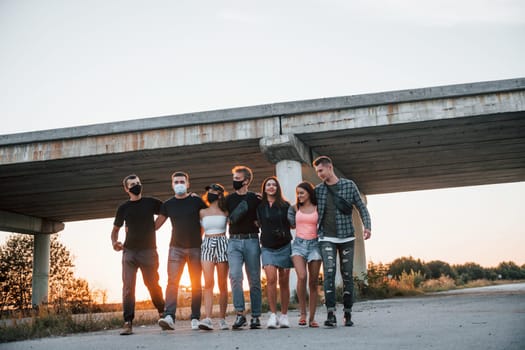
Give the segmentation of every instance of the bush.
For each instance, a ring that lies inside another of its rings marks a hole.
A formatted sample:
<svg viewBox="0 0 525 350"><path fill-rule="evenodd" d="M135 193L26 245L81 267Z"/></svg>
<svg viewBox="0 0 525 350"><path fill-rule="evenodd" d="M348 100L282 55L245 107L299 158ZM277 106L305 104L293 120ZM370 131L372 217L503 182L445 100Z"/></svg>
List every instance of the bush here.
<svg viewBox="0 0 525 350"><path fill-rule="evenodd" d="M501 262L494 270L495 273L501 276L502 279L513 280L521 279L525 279L525 269L519 267L518 265L511 261L507 262Z"/></svg>
<svg viewBox="0 0 525 350"><path fill-rule="evenodd" d="M458 276L457 275L456 271L447 263L439 260L434 260L429 262L425 264L428 269L430 272L428 278L434 279L438 279L442 276L448 276L454 279Z"/></svg>
<svg viewBox="0 0 525 350"><path fill-rule="evenodd" d="M485 269L478 264L471 262L460 265L455 265L453 266L457 273L458 277L458 284L464 284L470 281L480 279L486 278L486 273Z"/></svg>
<svg viewBox="0 0 525 350"><path fill-rule="evenodd" d="M359 298L366 298L379 299L386 298L390 296L389 286L388 284L389 280L388 273L388 266L384 265L381 263L377 264L377 265L372 262L369 262L367 271L367 275L364 280L355 280L354 283L356 293Z"/></svg>
<svg viewBox="0 0 525 350"><path fill-rule="evenodd" d="M412 271L419 273L425 278L430 278L431 273L428 267L419 259L415 259L411 257L403 257L396 259L391 263L389 268L389 272L392 276L397 278L401 277L403 272L408 273Z"/></svg>
<svg viewBox="0 0 525 350"><path fill-rule="evenodd" d="M455 280L449 276L445 276L441 275L438 279L432 279L424 281L421 285L421 289L425 292L433 292L449 290L457 288L456 287Z"/></svg>

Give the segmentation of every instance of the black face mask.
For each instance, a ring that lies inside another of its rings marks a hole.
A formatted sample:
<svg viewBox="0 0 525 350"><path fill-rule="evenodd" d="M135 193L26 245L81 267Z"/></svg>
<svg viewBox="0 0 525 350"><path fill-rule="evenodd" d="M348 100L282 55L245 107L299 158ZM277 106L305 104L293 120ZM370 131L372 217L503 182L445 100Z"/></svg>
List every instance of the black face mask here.
<svg viewBox="0 0 525 350"><path fill-rule="evenodd" d="M142 186L140 184L136 184L138 185L135 185L129 189L130 192L135 195L139 195L140 194L142 190Z"/></svg>
<svg viewBox="0 0 525 350"><path fill-rule="evenodd" d="M243 185L244 180L240 181L237 181L233 180L233 188L236 190L242 189Z"/></svg>
<svg viewBox="0 0 525 350"><path fill-rule="evenodd" d="M209 203L212 203L218 200L219 196L218 194L208 193L207 198Z"/></svg>

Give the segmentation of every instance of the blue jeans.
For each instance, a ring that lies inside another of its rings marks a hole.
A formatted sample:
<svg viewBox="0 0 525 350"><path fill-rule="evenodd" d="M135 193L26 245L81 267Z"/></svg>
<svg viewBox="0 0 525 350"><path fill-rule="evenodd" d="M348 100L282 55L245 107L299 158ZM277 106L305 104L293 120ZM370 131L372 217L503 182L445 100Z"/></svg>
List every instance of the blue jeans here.
<svg viewBox="0 0 525 350"><path fill-rule="evenodd" d="M261 290L261 283L260 279L261 269L260 253L261 253L259 241L256 237L252 239L230 239L228 245L228 252L229 274L234 307L237 312L243 312L245 309L245 304L243 288L243 280L242 265L245 264L245 270L248 278L250 290L250 300L252 317L257 317L261 316L262 309Z"/></svg>
<svg viewBox="0 0 525 350"><path fill-rule="evenodd" d="M344 243L335 243L324 241L319 242L323 263L324 282L325 304L328 311L335 311L336 307L336 299L335 295L336 289L335 282L337 253L339 253L341 274L343 283L343 300L344 312L351 312L353 304L353 293L354 289L353 276L354 239L352 241Z"/></svg>
<svg viewBox="0 0 525 350"><path fill-rule="evenodd" d="M200 314L202 294L201 279L202 269L201 265L200 248L180 248L170 246L169 251L167 273L168 271L168 281L166 289L166 307L164 312L164 316L170 315L175 319L177 304L178 292L180 280L186 263L188 263L188 267L191 283L191 319L200 319Z"/></svg>
<svg viewBox="0 0 525 350"><path fill-rule="evenodd" d="M132 250L125 248L122 255L122 270L123 292L123 314L125 322L130 322L134 320L135 298L135 291L137 270L140 269L143 277L144 282L149 291L153 304L161 314L164 308L164 302L162 290L159 284L159 280L158 269L159 265L158 256L156 249Z"/></svg>

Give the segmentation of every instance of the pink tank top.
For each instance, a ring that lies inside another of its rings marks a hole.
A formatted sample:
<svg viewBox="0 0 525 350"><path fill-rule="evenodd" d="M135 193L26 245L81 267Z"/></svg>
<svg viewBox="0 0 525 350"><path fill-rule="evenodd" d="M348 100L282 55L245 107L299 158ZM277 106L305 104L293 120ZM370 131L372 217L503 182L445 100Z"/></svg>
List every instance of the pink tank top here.
<svg viewBox="0 0 525 350"><path fill-rule="evenodd" d="M308 240L314 239L318 237L317 232L318 215L317 210L313 211L312 213L306 214L298 210L296 213L296 236L303 239Z"/></svg>

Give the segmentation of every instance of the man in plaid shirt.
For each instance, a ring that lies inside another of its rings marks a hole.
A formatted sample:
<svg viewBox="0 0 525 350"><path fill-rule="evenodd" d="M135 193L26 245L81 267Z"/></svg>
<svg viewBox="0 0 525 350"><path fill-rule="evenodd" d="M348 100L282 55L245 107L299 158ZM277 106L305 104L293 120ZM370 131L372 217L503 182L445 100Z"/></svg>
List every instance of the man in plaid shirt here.
<svg viewBox="0 0 525 350"><path fill-rule="evenodd" d="M339 253L341 273L343 283L344 326L352 326L351 313L353 302L353 269L354 243L355 239L352 218L352 205L357 208L365 227L363 235L365 240L369 239L371 235L371 222L369 213L356 185L353 181L343 178L339 178L335 175L331 159L326 156L317 157L313 162L317 175L323 182L316 186L316 195L318 202L318 229L319 241L323 263L325 300L328 316L324 324L328 327L337 327L337 321L334 313L336 308L335 291L336 261L338 251Z"/></svg>

